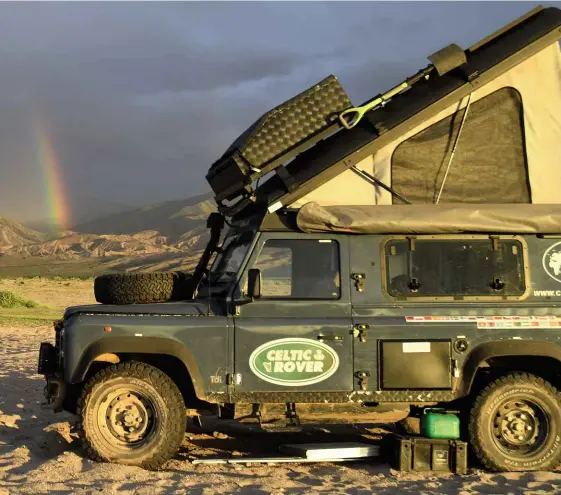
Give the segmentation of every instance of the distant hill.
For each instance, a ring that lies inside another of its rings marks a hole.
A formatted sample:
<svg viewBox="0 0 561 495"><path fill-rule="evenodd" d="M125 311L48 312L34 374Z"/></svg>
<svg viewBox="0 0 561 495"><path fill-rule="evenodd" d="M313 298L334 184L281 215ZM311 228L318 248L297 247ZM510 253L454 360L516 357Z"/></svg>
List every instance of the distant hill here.
<svg viewBox="0 0 561 495"><path fill-rule="evenodd" d="M144 270L185 270L193 267L208 238L206 219L216 208L210 193L182 200L170 201L101 217L78 225L55 238L45 233L41 233L17 223L0 217L0 275L8 276L31 275L94 275L99 273Z"/></svg>
<svg viewBox="0 0 561 495"><path fill-rule="evenodd" d="M18 245L24 245L43 242L46 238L45 234L34 230L24 226L23 225L0 216L0 250Z"/></svg>
<svg viewBox="0 0 561 495"><path fill-rule="evenodd" d="M210 193L181 200L169 201L102 217L74 226L71 230L82 233L105 234L133 234L145 231L158 231L160 235L166 237L170 244L178 241L191 231L193 235L201 235L206 229L206 220L210 212L217 210Z"/></svg>

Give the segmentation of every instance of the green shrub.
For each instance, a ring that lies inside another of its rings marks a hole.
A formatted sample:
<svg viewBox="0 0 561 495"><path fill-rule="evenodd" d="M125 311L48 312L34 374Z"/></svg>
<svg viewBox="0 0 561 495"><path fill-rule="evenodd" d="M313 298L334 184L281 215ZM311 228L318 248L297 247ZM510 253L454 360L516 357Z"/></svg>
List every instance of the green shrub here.
<svg viewBox="0 0 561 495"><path fill-rule="evenodd" d="M38 303L34 301L26 299L12 292L8 291L0 291L0 308L13 308L22 307L31 308L35 308L40 307Z"/></svg>
<svg viewBox="0 0 561 495"><path fill-rule="evenodd" d="M13 308L17 306L17 297L14 293L7 291L3 291L5 292L0 292L0 307L5 308Z"/></svg>

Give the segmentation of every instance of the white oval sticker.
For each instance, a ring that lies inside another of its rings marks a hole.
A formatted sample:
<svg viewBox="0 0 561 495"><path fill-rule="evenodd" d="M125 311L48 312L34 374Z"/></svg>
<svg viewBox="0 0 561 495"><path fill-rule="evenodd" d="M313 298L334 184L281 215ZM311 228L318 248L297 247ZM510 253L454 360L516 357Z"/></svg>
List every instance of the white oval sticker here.
<svg viewBox="0 0 561 495"><path fill-rule="evenodd" d="M547 274L553 279L561 283L561 242L558 242L547 249L544 254L542 261L543 267Z"/></svg>
<svg viewBox="0 0 561 495"><path fill-rule="evenodd" d="M302 386L314 384L327 379L335 373L339 365L339 358L336 352L327 345L307 338L284 338L268 342L256 348L252 353L249 360L250 369L257 376L267 382L283 386Z"/></svg>

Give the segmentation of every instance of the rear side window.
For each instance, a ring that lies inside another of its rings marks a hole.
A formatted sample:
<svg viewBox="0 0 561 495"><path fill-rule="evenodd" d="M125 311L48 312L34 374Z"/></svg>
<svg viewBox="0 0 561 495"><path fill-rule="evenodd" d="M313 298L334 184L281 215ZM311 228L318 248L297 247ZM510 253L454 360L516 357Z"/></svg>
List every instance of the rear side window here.
<svg viewBox="0 0 561 495"><path fill-rule="evenodd" d="M340 295L339 247L337 241L327 240L272 239L266 241L253 268L260 269L262 280L261 297L272 299L338 299Z"/></svg>
<svg viewBox="0 0 561 495"><path fill-rule="evenodd" d="M480 296L522 296L526 290L523 246L519 240L465 239L394 239L385 244L386 291L390 296L404 298L452 296L456 298Z"/></svg>
<svg viewBox="0 0 561 495"><path fill-rule="evenodd" d="M465 121L441 196L440 203L472 202L477 203L531 203L524 135L522 98L516 89L505 87L472 103ZM395 190L413 203L434 203L446 174L447 166L459 132L465 109L439 121L403 142L394 151L391 162L391 182Z"/></svg>

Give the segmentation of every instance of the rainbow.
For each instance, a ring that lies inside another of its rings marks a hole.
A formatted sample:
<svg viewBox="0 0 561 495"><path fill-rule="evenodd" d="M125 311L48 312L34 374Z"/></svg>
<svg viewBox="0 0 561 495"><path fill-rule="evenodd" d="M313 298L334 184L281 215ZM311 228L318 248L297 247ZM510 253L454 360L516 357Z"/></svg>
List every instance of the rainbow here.
<svg viewBox="0 0 561 495"><path fill-rule="evenodd" d="M37 162L41 169L44 186L45 204L49 221L53 229L59 232L70 227L71 222L69 205L67 198L60 161L56 151L53 138L46 125L38 119L36 127L37 151Z"/></svg>

